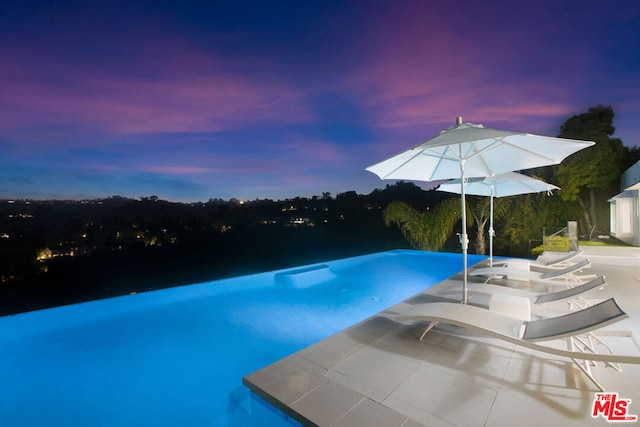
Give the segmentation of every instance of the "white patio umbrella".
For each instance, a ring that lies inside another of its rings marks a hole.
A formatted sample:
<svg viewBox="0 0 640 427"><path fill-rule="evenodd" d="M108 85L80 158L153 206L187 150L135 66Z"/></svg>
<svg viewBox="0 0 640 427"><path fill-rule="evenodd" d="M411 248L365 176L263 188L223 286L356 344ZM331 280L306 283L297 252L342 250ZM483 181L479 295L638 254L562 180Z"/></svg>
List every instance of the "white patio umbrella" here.
<svg viewBox="0 0 640 427"><path fill-rule="evenodd" d="M490 197L489 254L489 266L493 267L493 239L495 232L493 225L494 209L494 197L503 197L531 193L544 192L551 193L552 190L558 190L559 187L531 177L515 172L508 172L500 175L481 178L469 178L465 184L465 188L466 194ZM460 179L454 179L440 185L436 190L460 194L461 190Z"/></svg>
<svg viewBox="0 0 640 427"><path fill-rule="evenodd" d="M490 129L479 124L463 123L459 116L456 125L442 131L439 135L379 163L370 166L365 169L384 179L393 179L431 181L461 178L462 230L460 238L463 255L463 303L467 302L467 259L468 239L466 231L465 177L486 177L512 171L557 164L569 155L581 149L591 146L595 142L548 137L519 132L513 132Z"/></svg>

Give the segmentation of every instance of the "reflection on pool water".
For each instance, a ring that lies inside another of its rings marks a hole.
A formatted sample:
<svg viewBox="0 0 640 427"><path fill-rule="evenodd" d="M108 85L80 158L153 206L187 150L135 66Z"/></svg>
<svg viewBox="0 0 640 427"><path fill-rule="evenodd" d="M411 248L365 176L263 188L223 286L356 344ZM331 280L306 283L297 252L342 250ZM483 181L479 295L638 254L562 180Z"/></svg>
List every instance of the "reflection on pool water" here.
<svg viewBox="0 0 640 427"><path fill-rule="evenodd" d="M298 268L210 282L8 316L0 318L0 383L3 389L0 404L0 426L217 426L272 425L285 422L276 411L259 404L241 384L242 377L393 305L461 271L461 254L397 250ZM470 266L484 257L470 256Z"/></svg>

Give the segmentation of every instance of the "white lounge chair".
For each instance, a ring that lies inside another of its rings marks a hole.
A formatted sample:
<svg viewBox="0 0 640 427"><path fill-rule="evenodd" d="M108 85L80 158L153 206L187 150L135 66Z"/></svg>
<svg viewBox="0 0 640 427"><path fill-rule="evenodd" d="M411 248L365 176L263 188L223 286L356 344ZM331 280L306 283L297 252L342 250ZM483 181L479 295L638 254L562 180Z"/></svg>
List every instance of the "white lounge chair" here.
<svg viewBox="0 0 640 427"><path fill-rule="evenodd" d="M513 266L518 267L526 267L525 270L529 270L541 272L548 272L554 270L562 269L573 265L580 261L574 259L583 254L583 250L571 252L568 255L555 258L548 260L546 256L540 256L535 260L522 259L518 258L514 259L509 258L500 260L494 260L493 267L509 267Z"/></svg>
<svg viewBox="0 0 640 427"><path fill-rule="evenodd" d="M604 390L591 373L587 364L583 365L578 361L598 361L613 364L619 363L640 364L640 355L619 355L611 353L597 353L594 347L580 341L584 351L575 350L573 338L579 338L579 336L627 318L627 314L623 312L613 298L581 310L571 312L565 315L540 320L524 321L471 305L452 303L427 303L413 305L405 312L394 318L399 321L425 321L430 322L420 340L439 323L444 323L483 333L533 350L570 358L600 390ZM570 337L571 349L564 349L538 344L541 341L549 341Z"/></svg>
<svg viewBox="0 0 640 427"><path fill-rule="evenodd" d="M482 276L487 278L487 281L493 278L502 278L512 280L543 283L550 284L557 283L561 280L566 281L581 282L595 278L595 275L577 275L575 274L590 266L590 262L587 258L575 264L562 269L545 272L538 272L527 270L521 268L499 267L487 267L475 269L469 272L469 276Z"/></svg>
<svg viewBox="0 0 640 427"><path fill-rule="evenodd" d="M497 295L504 295L525 298L529 301L531 305L536 305L540 306L556 302L567 301L569 304L569 310L575 309L573 307L585 308L593 304L584 298L584 294L589 291L606 286L606 282L604 276L599 276L594 279L584 283L558 291L546 293L538 293L506 286L495 285L483 283L470 283L469 288L470 302L474 303L477 302L481 305L483 300L489 300L484 305L489 306L491 299ZM439 296L447 296L452 295L459 296L461 292L457 283L454 287L437 292Z"/></svg>
<svg viewBox="0 0 640 427"><path fill-rule="evenodd" d="M580 248L580 250L574 251L569 252L567 255L554 258L547 260L545 259L547 258L544 254L538 257L535 262L540 265L547 267L553 267L564 266L573 264L575 258L583 254L583 252Z"/></svg>

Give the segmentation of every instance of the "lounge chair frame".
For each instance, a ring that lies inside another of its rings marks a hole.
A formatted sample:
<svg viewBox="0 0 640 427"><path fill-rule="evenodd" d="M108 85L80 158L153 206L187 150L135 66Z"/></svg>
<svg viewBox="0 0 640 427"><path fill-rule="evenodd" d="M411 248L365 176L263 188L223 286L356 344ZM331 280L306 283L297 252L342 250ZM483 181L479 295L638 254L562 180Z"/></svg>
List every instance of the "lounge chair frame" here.
<svg viewBox="0 0 640 427"><path fill-rule="evenodd" d="M570 254L546 261L541 261L541 256L534 260L527 260L529 267L532 271L545 272L567 268L579 262L574 259L583 254L583 250L579 250L568 253ZM524 259L516 258L506 258L499 260L494 260L492 267L509 267L509 263L513 261L521 261Z"/></svg>
<svg viewBox="0 0 640 427"><path fill-rule="evenodd" d="M611 364L621 363L640 364L640 355L614 355L610 348L608 353L598 353L593 342L582 339L575 341L575 338L629 317L620 307L612 297L592 306L560 316L539 320L523 321L471 305L451 303L427 303L414 305L403 314L396 316L397 321L426 321L430 322L419 339L421 341L427 333L440 323L444 323L480 332L530 349L571 359L600 390L605 390L593 376L587 363L599 361ZM563 338L570 338L570 350L541 345L537 342L557 340ZM582 347L577 349L576 342Z"/></svg>
<svg viewBox="0 0 640 427"><path fill-rule="evenodd" d="M583 282L586 280L590 280L596 277L595 275L577 275L575 274L590 266L590 262L587 258L575 264L562 269L549 271L544 273L515 268L503 267L484 267L475 269L470 272L468 276L477 276L486 277L485 283L494 278L509 278L509 276L516 276L520 278L524 277L526 281L533 283L550 284L555 284L571 282Z"/></svg>
<svg viewBox="0 0 640 427"><path fill-rule="evenodd" d="M569 310L573 310L576 306L581 309L593 305L584 298L583 294L589 291L606 286L605 276L599 276L589 281L575 286L569 286L565 289L558 291L547 293L536 293L524 290L511 288L507 286L494 285L483 283L470 283L469 290L470 298L468 302L473 302L473 294L485 294L489 295L498 294L503 294L523 297L529 299L531 304L540 305L563 301L569 302ZM438 296L460 295L460 289L448 289L438 292Z"/></svg>
<svg viewBox="0 0 640 427"><path fill-rule="evenodd" d="M535 262L540 265L551 268L552 267L558 267L558 266L570 264L574 258L579 256L583 254L583 252L580 248L580 250L569 252L567 255L552 259L548 261L544 262L539 261L540 256Z"/></svg>

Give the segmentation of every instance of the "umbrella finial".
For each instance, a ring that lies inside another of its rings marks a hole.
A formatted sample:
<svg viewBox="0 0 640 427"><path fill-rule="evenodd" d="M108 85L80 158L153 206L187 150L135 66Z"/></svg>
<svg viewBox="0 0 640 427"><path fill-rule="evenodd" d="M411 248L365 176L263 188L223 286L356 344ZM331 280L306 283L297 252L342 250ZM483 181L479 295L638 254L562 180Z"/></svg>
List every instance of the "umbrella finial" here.
<svg viewBox="0 0 640 427"><path fill-rule="evenodd" d="M462 118L462 116L458 116L456 119L456 125L461 125L463 123Z"/></svg>

